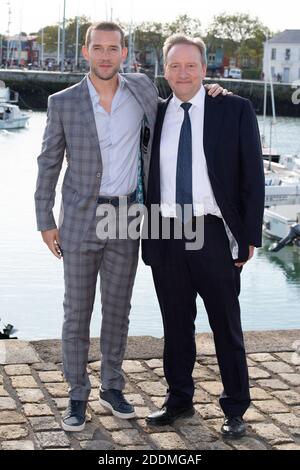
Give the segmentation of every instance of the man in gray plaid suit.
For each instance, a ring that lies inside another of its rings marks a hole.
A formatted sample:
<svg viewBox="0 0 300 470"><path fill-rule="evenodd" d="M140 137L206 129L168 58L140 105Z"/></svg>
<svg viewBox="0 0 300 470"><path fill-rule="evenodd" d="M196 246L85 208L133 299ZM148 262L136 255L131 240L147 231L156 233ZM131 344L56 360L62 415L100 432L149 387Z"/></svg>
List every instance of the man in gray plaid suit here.
<svg viewBox="0 0 300 470"><path fill-rule="evenodd" d="M120 196L129 204L142 201L143 191L147 186L151 149L157 106L157 90L149 78L142 74L120 74L119 69L126 56L124 33L115 23L102 22L91 26L87 32L83 53L90 65L90 72L80 83L49 97L47 121L41 153L37 160L39 168L35 198L38 229L52 253L59 258L63 255L65 288L62 344L64 373L69 385L70 401L62 420L62 428L68 431L80 431L84 428L87 402L91 387L86 369L88 360L90 319L93 309L97 278L99 272L102 305L101 350L101 379L100 402L116 416L124 419L135 417L134 407L127 402L123 394L124 380L121 368L127 340L131 296L138 260L139 240L101 238L96 235L97 218L96 211L101 204L112 204L118 213ZM53 215L56 186L65 154L68 164L62 188L62 203L58 230Z"/></svg>

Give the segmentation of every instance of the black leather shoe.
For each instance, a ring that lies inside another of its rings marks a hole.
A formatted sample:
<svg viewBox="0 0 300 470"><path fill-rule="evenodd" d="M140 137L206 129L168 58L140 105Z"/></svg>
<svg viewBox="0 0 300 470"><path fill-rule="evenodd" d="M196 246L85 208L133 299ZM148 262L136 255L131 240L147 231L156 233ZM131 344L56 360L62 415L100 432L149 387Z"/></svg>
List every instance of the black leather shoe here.
<svg viewBox="0 0 300 470"><path fill-rule="evenodd" d="M150 415L145 419L148 425L158 426L169 425L175 422L179 418L189 417L194 415L195 411L193 406L188 407L176 408L169 408L166 406L160 410Z"/></svg>
<svg viewBox="0 0 300 470"><path fill-rule="evenodd" d="M85 426L86 419L85 414L86 416L87 401L72 400L70 399L66 410L62 418L62 422L61 422L63 430L68 431L74 432L78 432L83 430Z"/></svg>
<svg viewBox="0 0 300 470"><path fill-rule="evenodd" d="M224 422L221 428L221 432L225 438L226 437L237 439L243 437L246 433L246 427L242 417L238 416L233 417L227 416L225 416Z"/></svg>

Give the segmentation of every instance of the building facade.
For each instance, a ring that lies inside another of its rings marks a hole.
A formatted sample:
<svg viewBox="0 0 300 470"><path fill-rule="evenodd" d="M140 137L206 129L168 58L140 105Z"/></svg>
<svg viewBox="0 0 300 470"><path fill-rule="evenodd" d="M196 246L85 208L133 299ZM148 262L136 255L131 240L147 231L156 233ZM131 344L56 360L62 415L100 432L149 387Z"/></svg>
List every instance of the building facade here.
<svg viewBox="0 0 300 470"><path fill-rule="evenodd" d="M14 36L2 38L0 45L0 65L5 66L26 66L30 64L34 64L37 65L39 61L39 51L40 47L37 41L37 36L30 36L21 34L21 35Z"/></svg>
<svg viewBox="0 0 300 470"><path fill-rule="evenodd" d="M286 30L276 35L271 39L265 42L264 47L264 57L263 70L265 79L269 81L271 77L275 81L285 83L292 83L300 79L300 30Z"/></svg>

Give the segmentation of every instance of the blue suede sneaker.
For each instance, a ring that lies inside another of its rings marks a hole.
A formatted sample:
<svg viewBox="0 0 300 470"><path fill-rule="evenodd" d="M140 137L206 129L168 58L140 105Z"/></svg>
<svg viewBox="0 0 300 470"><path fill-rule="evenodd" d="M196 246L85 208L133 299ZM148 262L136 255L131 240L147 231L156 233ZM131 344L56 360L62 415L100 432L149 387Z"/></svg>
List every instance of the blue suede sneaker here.
<svg viewBox="0 0 300 470"><path fill-rule="evenodd" d="M123 419L128 419L133 418L136 416L134 408L131 404L128 403L123 394L121 390L112 389L104 390L100 389L100 393L99 400L101 405L106 408L111 410L112 414L117 417Z"/></svg>
<svg viewBox="0 0 300 470"><path fill-rule="evenodd" d="M87 401L83 401L75 400L70 399L66 410L63 415L61 424L64 431L78 432L83 430L85 426L86 419L85 414L86 416Z"/></svg>

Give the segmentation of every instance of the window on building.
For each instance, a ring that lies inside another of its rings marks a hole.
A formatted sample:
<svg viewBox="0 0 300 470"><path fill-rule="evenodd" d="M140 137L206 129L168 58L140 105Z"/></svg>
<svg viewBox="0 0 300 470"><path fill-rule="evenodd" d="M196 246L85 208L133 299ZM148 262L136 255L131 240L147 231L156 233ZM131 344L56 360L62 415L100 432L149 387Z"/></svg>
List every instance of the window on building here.
<svg viewBox="0 0 300 470"><path fill-rule="evenodd" d="M271 51L271 60L276 60L276 48L272 48Z"/></svg>
<svg viewBox="0 0 300 470"><path fill-rule="evenodd" d="M291 49L286 49L285 52L285 60L288 61L290 60L291 53Z"/></svg>

